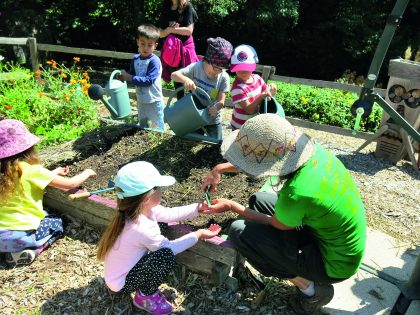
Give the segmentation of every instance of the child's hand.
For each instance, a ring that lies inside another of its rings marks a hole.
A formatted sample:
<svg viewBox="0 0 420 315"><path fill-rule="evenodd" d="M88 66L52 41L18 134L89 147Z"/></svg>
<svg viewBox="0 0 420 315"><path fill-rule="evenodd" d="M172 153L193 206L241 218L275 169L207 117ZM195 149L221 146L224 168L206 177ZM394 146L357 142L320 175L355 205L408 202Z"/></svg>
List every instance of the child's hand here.
<svg viewBox="0 0 420 315"><path fill-rule="evenodd" d="M216 105L212 105L214 106L209 106L208 109L208 111L211 117L213 117L213 118L217 116L218 110Z"/></svg>
<svg viewBox="0 0 420 315"><path fill-rule="evenodd" d="M87 169L83 171L83 174L88 178L96 178L97 175L96 172L91 169Z"/></svg>
<svg viewBox="0 0 420 315"><path fill-rule="evenodd" d="M69 172L69 166L65 166L63 167L59 167L53 170L53 173L57 174L55 175L66 176Z"/></svg>
<svg viewBox="0 0 420 315"><path fill-rule="evenodd" d="M264 98L268 98L268 100L271 100L271 96L272 96L270 91L268 87L264 92L261 93L261 96L264 100Z"/></svg>
<svg viewBox="0 0 420 315"><path fill-rule="evenodd" d="M277 85L273 83L271 83L268 85L268 89L270 90L271 95L275 95L277 92Z"/></svg>
<svg viewBox="0 0 420 315"><path fill-rule="evenodd" d="M131 82L132 80L132 75L124 71L123 70L119 76L118 74L118 79L122 81L127 81Z"/></svg>
<svg viewBox="0 0 420 315"><path fill-rule="evenodd" d="M195 91L196 90L196 86L193 80L192 80L188 78L187 78L184 83L185 90L186 89L191 91Z"/></svg>
<svg viewBox="0 0 420 315"><path fill-rule="evenodd" d="M216 236L220 233L221 229L220 226L216 228L212 228L215 230L205 229L200 229L195 232L198 238L201 239L207 239L212 238Z"/></svg>

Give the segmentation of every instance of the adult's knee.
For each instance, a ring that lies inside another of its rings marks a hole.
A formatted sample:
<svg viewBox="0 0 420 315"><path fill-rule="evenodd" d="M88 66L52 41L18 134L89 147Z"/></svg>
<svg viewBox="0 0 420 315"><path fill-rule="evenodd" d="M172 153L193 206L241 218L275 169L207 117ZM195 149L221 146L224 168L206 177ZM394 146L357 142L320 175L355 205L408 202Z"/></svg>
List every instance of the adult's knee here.
<svg viewBox="0 0 420 315"><path fill-rule="evenodd" d="M240 242L240 236L245 227L244 220L236 220L230 225L228 236L229 234L229 240L236 246L238 246Z"/></svg>

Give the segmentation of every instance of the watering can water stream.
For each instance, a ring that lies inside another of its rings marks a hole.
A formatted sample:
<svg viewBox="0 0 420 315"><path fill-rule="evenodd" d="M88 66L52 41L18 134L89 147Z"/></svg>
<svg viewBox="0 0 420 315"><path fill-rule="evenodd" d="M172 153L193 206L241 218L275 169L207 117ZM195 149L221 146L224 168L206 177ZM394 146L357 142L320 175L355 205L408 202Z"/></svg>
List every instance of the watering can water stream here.
<svg viewBox="0 0 420 315"><path fill-rule="evenodd" d="M106 92L107 96L104 99L103 92L103 88L97 84L93 84L88 90L88 94L91 99L96 100L101 100L102 102L110 112L113 119L121 119L131 115L131 109L127 85L127 83L113 78L117 75L122 73L120 70L114 70L111 74L108 82L106 86Z"/></svg>

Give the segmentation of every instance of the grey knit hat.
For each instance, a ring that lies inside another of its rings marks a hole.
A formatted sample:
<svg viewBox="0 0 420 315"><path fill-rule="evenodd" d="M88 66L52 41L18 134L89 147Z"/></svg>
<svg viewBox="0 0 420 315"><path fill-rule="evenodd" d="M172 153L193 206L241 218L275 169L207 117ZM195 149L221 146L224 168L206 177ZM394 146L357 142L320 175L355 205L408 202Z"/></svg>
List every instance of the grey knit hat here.
<svg viewBox="0 0 420 315"><path fill-rule="evenodd" d="M207 41L208 45L206 53L204 60L211 64L225 69L229 68L230 64L230 59L232 54L233 48L232 44L228 41L220 37L214 38L208 38Z"/></svg>
<svg viewBox="0 0 420 315"><path fill-rule="evenodd" d="M231 134L224 138L221 148L221 152L224 158L235 166L249 174L256 176L283 176L294 172L311 158L315 150L313 142L305 135L296 130L286 119L274 114L260 114L246 121L239 130L235 130Z"/></svg>

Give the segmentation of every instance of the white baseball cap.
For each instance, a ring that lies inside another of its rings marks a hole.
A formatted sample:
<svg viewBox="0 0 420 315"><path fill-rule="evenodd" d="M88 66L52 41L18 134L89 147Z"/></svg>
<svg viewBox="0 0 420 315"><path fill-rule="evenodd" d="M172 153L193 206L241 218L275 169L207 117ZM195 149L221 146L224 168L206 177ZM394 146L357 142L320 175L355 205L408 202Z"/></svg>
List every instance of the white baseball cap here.
<svg viewBox="0 0 420 315"><path fill-rule="evenodd" d="M231 65L230 70L231 72L244 71L255 71L257 62L259 62L257 54L254 48L248 45L240 45L235 48L231 58Z"/></svg>
<svg viewBox="0 0 420 315"><path fill-rule="evenodd" d="M151 163L144 161L138 161L127 164L119 170L115 179L115 186L120 189L116 189L117 197L120 199L139 195L147 192L155 187L169 186L175 184L175 178L171 176L162 176L159 172Z"/></svg>

